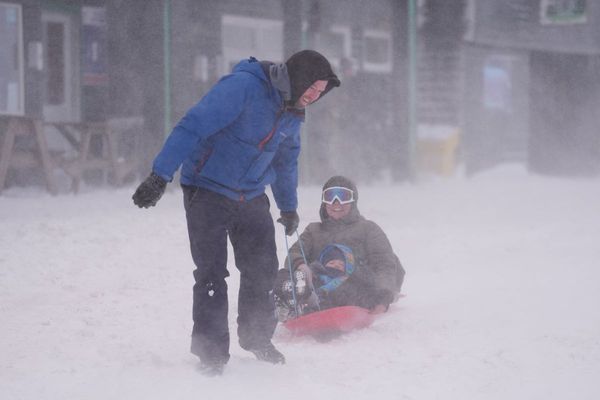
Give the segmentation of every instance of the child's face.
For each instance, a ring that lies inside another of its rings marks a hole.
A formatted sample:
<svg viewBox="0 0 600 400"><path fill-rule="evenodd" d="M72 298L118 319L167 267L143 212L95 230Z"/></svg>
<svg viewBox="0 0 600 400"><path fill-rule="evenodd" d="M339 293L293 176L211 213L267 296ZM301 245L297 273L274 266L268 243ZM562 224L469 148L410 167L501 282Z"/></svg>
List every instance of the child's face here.
<svg viewBox="0 0 600 400"><path fill-rule="evenodd" d="M342 204L336 200L333 204L329 205L330 204L325 204L325 208L327 213L329 217L335 220L341 219L348 215L352 207L352 203Z"/></svg>
<svg viewBox="0 0 600 400"><path fill-rule="evenodd" d="M326 267L332 268L345 272L345 264L343 260L337 259L332 259L326 263Z"/></svg>

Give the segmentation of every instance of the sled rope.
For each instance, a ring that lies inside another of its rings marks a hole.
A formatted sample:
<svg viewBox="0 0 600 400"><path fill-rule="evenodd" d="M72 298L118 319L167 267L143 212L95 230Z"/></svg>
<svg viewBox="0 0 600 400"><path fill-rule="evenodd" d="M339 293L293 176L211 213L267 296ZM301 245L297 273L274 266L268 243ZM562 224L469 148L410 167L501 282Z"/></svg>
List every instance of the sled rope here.
<svg viewBox="0 0 600 400"><path fill-rule="evenodd" d="M295 284L291 258L289 252L289 246L287 236L287 234L285 234L285 226L284 229L284 233L286 248L290 278L292 285L292 294L294 303L294 307L297 318L299 316L298 311L298 306L296 297ZM296 232L297 234L297 229Z"/></svg>
<svg viewBox="0 0 600 400"><path fill-rule="evenodd" d="M297 230L295 232L297 236L297 238L300 248L302 256L306 265L308 265L307 258L306 258L302 242L299 234ZM289 256L289 252L288 250L288 254Z"/></svg>
<svg viewBox="0 0 600 400"><path fill-rule="evenodd" d="M299 245L301 252L305 265L309 266L308 265L308 263L300 236L297 230L296 229L296 234ZM315 295L316 304L317 310L321 310L320 304L318 296ZM310 287L312 288L312 282L309 282ZM310 289L313 290L313 295L314 293L314 289Z"/></svg>

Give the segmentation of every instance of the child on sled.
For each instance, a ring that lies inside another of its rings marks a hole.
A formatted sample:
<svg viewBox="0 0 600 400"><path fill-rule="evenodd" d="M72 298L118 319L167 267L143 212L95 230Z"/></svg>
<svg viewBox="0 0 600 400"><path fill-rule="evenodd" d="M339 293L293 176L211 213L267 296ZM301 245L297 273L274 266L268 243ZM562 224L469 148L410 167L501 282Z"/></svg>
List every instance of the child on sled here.
<svg viewBox="0 0 600 400"><path fill-rule="evenodd" d="M310 223L302 233L298 241L291 247L283 269L278 272L274 293L278 319L282 322L300 315L329 308L352 305L375 311L386 311L390 304L397 300L404 278L405 272L386 235L377 224L364 218L357 208L358 192L354 183L344 176L334 176L325 183L322 193L320 212L321 222ZM290 274L290 262L292 270Z"/></svg>

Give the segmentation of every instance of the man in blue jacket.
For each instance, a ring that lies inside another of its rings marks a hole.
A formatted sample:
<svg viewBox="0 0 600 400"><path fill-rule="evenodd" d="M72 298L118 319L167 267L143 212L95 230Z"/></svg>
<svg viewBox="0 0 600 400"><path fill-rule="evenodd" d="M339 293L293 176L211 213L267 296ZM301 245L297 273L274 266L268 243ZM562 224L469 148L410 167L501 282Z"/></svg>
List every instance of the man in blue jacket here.
<svg viewBox="0 0 600 400"><path fill-rule="evenodd" d="M196 266L193 296L193 322L191 352L200 358L202 371L208 375L220 375L229 358L228 302L227 293L227 236L232 243L236 266L240 272L240 282L237 323L240 346L254 354L258 359L277 364L285 362L285 358L273 345L271 340L276 324L272 291L278 267L273 221L269 210L270 204L264 188L270 185L281 216L277 221L284 224L287 236L296 231L299 221L297 210L298 157L300 149L300 126L304 119L304 109L340 83L326 58L316 51L304 50L293 55L284 63L276 64L251 58L240 62L229 75L224 76L177 124L154 161L151 175L139 186L133 196L134 204L146 208L155 205L181 165L181 178L192 257Z"/></svg>

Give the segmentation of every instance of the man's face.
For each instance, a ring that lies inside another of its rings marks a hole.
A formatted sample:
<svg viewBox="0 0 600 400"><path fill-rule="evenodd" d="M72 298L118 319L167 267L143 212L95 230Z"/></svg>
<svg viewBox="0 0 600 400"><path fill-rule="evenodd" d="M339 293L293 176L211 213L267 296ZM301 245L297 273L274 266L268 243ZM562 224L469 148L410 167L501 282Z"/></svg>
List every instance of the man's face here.
<svg viewBox="0 0 600 400"><path fill-rule="evenodd" d="M304 108L310 104L314 102L321 96L322 92L326 89L328 82L327 80L319 80L315 82L300 96L295 105L296 108Z"/></svg>

